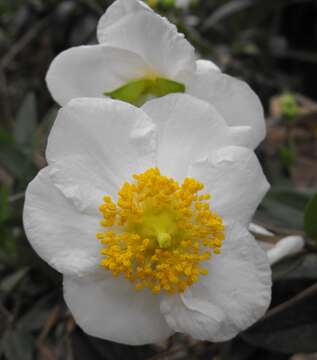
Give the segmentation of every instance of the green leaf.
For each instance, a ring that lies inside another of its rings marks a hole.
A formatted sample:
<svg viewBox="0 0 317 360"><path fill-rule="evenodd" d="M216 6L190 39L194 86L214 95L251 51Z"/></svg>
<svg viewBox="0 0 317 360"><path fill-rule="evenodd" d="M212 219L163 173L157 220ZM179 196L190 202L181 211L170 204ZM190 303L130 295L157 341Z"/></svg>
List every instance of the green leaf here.
<svg viewBox="0 0 317 360"><path fill-rule="evenodd" d="M105 92L104 95L108 96L114 99L121 100L132 104L137 106L141 106L150 96L161 97L171 93L182 93L185 91L185 87L183 84L170 80L162 78L150 79L145 78L139 80L133 81L113 91L109 92Z"/></svg>
<svg viewBox="0 0 317 360"><path fill-rule="evenodd" d="M34 341L32 336L28 333L19 329L14 330L9 330L3 335L2 341L3 351L5 355L7 360L33 360L33 354L35 347Z"/></svg>
<svg viewBox="0 0 317 360"><path fill-rule="evenodd" d="M296 149L292 146L284 146L280 148L278 153L281 161L283 165L287 168L291 168L294 164L296 160Z"/></svg>
<svg viewBox="0 0 317 360"><path fill-rule="evenodd" d="M19 320L17 325L19 329L23 329L25 331L37 331L41 329L44 325L49 316L49 314L52 310L51 306L49 302L51 296L47 296L40 298L40 300L33 304L29 311L24 312Z"/></svg>
<svg viewBox="0 0 317 360"><path fill-rule="evenodd" d="M0 224L3 223L9 218L10 214L9 199L8 201L9 195L9 190L7 186L3 185L0 189Z"/></svg>
<svg viewBox="0 0 317 360"><path fill-rule="evenodd" d="M47 137L50 131L57 116L59 108L56 106L54 106L50 108L44 117L41 123L40 127L41 131L43 131L45 137Z"/></svg>
<svg viewBox="0 0 317 360"><path fill-rule="evenodd" d="M263 201L257 213L258 217L275 225L300 230L302 230L304 226L304 210L306 205L309 200L309 195L305 193L295 191L287 187L276 187L271 189Z"/></svg>
<svg viewBox="0 0 317 360"><path fill-rule="evenodd" d="M31 177L33 177L36 170L33 163L29 156L23 152L16 144L5 144L0 142L0 164L12 175L27 182Z"/></svg>
<svg viewBox="0 0 317 360"><path fill-rule="evenodd" d="M35 135L37 119L36 110L36 101L34 93L29 93L26 97L21 106L17 115L15 124L14 133L16 141L19 145L24 145L31 146L33 142L34 135Z"/></svg>
<svg viewBox="0 0 317 360"><path fill-rule="evenodd" d="M308 203L305 209L304 218L304 229L306 233L309 237L317 242L317 192L313 197Z"/></svg>
<svg viewBox="0 0 317 360"><path fill-rule="evenodd" d="M167 8L174 7L176 3L176 0L161 0L160 3L163 6Z"/></svg>
<svg viewBox="0 0 317 360"><path fill-rule="evenodd" d="M294 95L289 93L285 93L281 98L281 104L282 116L287 120L291 121L298 117L300 113L300 109L297 103L296 99Z"/></svg>
<svg viewBox="0 0 317 360"><path fill-rule="evenodd" d="M305 208L310 198L309 194L303 192L299 192L289 187L273 187L270 191L268 195L269 198L284 204L287 206L291 207L300 211L304 211Z"/></svg>
<svg viewBox="0 0 317 360"><path fill-rule="evenodd" d="M5 130L6 129L0 128L0 144L5 145L11 144L14 143L14 140L10 133Z"/></svg>
<svg viewBox="0 0 317 360"><path fill-rule="evenodd" d="M0 284L0 290L6 293L8 293L14 290L16 287L23 279L29 271L31 269L28 267L24 268L23 268L9 275L2 280Z"/></svg>

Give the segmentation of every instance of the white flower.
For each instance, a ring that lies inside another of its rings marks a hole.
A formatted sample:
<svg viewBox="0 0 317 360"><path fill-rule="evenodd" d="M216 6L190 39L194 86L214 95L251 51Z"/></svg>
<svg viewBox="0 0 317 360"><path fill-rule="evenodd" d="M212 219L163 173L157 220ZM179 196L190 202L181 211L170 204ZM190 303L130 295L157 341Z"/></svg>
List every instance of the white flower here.
<svg viewBox="0 0 317 360"><path fill-rule="evenodd" d="M143 103L147 98L160 96L175 92L185 92L212 104L223 117L229 126L235 127L236 144L255 148L265 136L265 124L262 106L257 96L246 83L230 76L222 73L216 65L209 61L201 60L196 61L194 49L185 38L183 34L178 33L176 27L165 19L153 12L151 8L139 0L117 0L108 9L99 22L97 32L100 45L94 45L74 47L63 52L54 59L47 74L47 81L48 87L56 101L63 106L71 99L79 97L105 97L106 95L135 104Z"/></svg>
<svg viewBox="0 0 317 360"><path fill-rule="evenodd" d="M147 102L141 109L127 103L109 99L86 98L74 99L61 109L50 133L46 154L48 164L28 186L24 210L24 227L29 240L39 255L53 267L64 275L64 292L65 300L79 325L89 334L118 342L137 345L159 341L176 332L182 332L201 340L226 341L251 325L265 313L270 301L271 275L267 256L247 230L250 218L269 187L256 156L250 149L233 145L231 130L213 107L205 102L184 94L173 94Z"/></svg>
<svg viewBox="0 0 317 360"><path fill-rule="evenodd" d="M304 247L304 240L302 236L292 235L283 238L277 242L274 246L267 250L267 253L270 264L272 265L284 258L288 256L294 255L300 252Z"/></svg>
<svg viewBox="0 0 317 360"><path fill-rule="evenodd" d="M270 264L272 265L278 262L286 257L297 254L302 251L305 245L305 242L303 237L299 235L289 235L291 236L284 237L274 244L266 241L258 240L259 245L266 251ZM265 236L269 238L275 236L272 232L261 226L254 223L249 223L249 229L252 233Z"/></svg>
<svg viewBox="0 0 317 360"><path fill-rule="evenodd" d="M266 251L270 264L272 265L289 256L295 255L302 251L305 245L305 242L303 237L299 235L289 235L291 236L284 237L274 244L266 241L258 240L259 245ZM249 223L249 230L255 234L263 235L269 238L275 236L272 232L261 226L254 223Z"/></svg>

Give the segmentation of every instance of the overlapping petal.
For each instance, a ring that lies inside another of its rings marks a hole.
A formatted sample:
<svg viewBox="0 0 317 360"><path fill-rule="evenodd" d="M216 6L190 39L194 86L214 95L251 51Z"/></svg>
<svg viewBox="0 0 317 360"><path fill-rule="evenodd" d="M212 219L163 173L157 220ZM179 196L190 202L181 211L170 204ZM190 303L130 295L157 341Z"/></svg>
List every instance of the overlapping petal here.
<svg viewBox="0 0 317 360"><path fill-rule="evenodd" d="M199 340L220 341L229 340L251 325L264 314L270 302L271 286L271 273L266 254L257 244L253 237L249 234L246 228L237 223L226 230L227 235L220 255L215 256L208 263L209 274L182 295L171 297L164 297L161 303L161 310L164 314L169 326L178 332L188 333Z"/></svg>
<svg viewBox="0 0 317 360"><path fill-rule="evenodd" d="M196 178L205 185L205 190L212 195L211 206L226 222L237 221L247 224L250 220L257 207L269 188L269 184L264 175L260 164L253 151L242 147L231 146L224 147L212 153L205 159L192 164L189 170L189 176Z"/></svg>
<svg viewBox="0 0 317 360"><path fill-rule="evenodd" d="M187 84L186 88L188 93L212 104L223 117L229 126L249 126L252 130L252 136L247 145L254 148L264 139L266 131L263 109L260 101L258 97L248 85L242 81L230 76L198 64L197 70L195 74Z"/></svg>
<svg viewBox="0 0 317 360"><path fill-rule="evenodd" d="M195 60L194 49L184 37L184 35L178 33L176 27L165 19L154 13L140 11L124 17L108 28L101 35L99 32L100 41L105 44L128 50L142 57L145 62L152 68L152 74L181 82L187 81L192 75L196 67Z"/></svg>
<svg viewBox="0 0 317 360"><path fill-rule="evenodd" d="M189 164L206 156L212 151L216 150L221 147L232 144L232 140L230 136L229 128L221 117L210 104L185 94L172 94L163 98L155 99L146 103L142 108L156 124L158 131L158 146L157 163L162 172L177 179L182 180L187 174Z"/></svg>
<svg viewBox="0 0 317 360"><path fill-rule="evenodd" d="M108 274L104 274L103 278L89 277L80 279L67 276L64 279L64 294L66 302L75 318L76 321L84 331L94 336L125 344L136 345L157 342L164 340L174 332L167 324L163 316L160 312L159 303L159 297L148 291L137 292L130 283L122 278L115 278Z"/></svg>
<svg viewBox="0 0 317 360"><path fill-rule="evenodd" d="M48 139L46 154L47 160L51 168L51 175L56 186L77 206L78 210L86 212L97 211L100 204L95 201L98 196L102 199L102 195L109 194L115 197L119 189L125 180L130 179L131 174L144 170L155 165L156 148L155 127L151 121L143 111L126 103L107 99L87 98L73 100L60 111ZM94 189L93 193L88 189Z"/></svg>
<svg viewBox="0 0 317 360"><path fill-rule="evenodd" d="M27 189L23 215L24 228L27 236L32 246L40 256L54 268L62 273L80 276L87 273L95 272L98 267L99 251L100 247L98 243L95 239L95 234L99 227L99 219L85 214L79 213L72 203L65 198L54 186L49 175L49 168L47 167L40 171L36 178L29 184Z"/></svg>
<svg viewBox="0 0 317 360"><path fill-rule="evenodd" d="M196 69L197 73L204 73L209 71L212 70L221 72L220 68L214 63L213 62L209 60L199 59L200 60L196 60Z"/></svg>
<svg viewBox="0 0 317 360"><path fill-rule="evenodd" d="M63 52L56 57L51 64L46 77L48 87L53 97L60 105L64 105L73 98L84 97L105 97L104 93L115 89L135 79L141 78L150 72L150 68L139 55L127 50L105 45L92 45L90 46L82 46L71 48Z"/></svg>
<svg viewBox="0 0 317 360"><path fill-rule="evenodd" d="M103 38L105 32L107 32L108 28L120 20L124 17L128 15L134 15L139 12L149 12L153 13L152 9L142 1L134 0L117 0L112 3L107 9L107 10L100 19L98 23L97 30L97 36L100 43L104 43Z"/></svg>

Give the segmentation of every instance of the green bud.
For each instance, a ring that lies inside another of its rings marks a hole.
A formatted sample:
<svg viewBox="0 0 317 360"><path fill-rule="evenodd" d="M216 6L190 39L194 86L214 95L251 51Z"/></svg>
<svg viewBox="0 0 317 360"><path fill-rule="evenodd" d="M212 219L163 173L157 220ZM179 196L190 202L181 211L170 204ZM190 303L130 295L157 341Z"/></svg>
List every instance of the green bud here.
<svg viewBox="0 0 317 360"><path fill-rule="evenodd" d="M299 115L300 111L299 107L294 96L295 95L289 94L291 93L287 93L281 96L281 105L282 115L285 119L290 120L294 120Z"/></svg>

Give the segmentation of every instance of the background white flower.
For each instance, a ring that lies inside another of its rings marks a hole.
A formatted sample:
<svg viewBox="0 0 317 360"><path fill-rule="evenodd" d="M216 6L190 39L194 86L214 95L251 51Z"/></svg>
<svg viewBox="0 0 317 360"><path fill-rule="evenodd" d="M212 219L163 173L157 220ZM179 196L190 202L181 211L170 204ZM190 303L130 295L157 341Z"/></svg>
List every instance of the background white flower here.
<svg viewBox="0 0 317 360"><path fill-rule="evenodd" d="M300 253L304 249L305 245L305 241L303 237L299 235L289 235L278 240L275 244L268 241L258 240L259 245L266 251L270 264L272 265L282 260L286 257L294 255ZM249 229L252 233L260 235L266 237L268 240L275 236L272 232L261 226L254 223L249 223Z"/></svg>
<svg viewBox="0 0 317 360"><path fill-rule="evenodd" d="M255 148L265 136L265 124L262 106L257 96L245 82L222 73L216 65L209 61L203 60L195 60L195 54L194 49L174 25L155 13L146 5L142 2L137 0L117 0L111 5L100 19L97 30L99 45L81 46L68 49L55 58L50 67L47 76L47 83L53 97L60 105L64 105L71 99L79 97L102 97L106 94L135 103L145 100L146 95L158 96L173 92L185 92L199 98L207 101L215 107L229 125L236 127L236 144ZM156 79L161 79L160 85L153 83Z"/></svg>
<svg viewBox="0 0 317 360"><path fill-rule="evenodd" d="M149 102L141 109L123 102L106 99L87 98L75 99L61 109L50 134L46 154L48 164L28 186L24 210L24 227L29 240L40 256L56 269L64 274L64 291L65 299L79 325L89 334L114 341L130 344L143 344L162 340L176 331L180 331L202 340L223 341L231 338L252 324L264 314L270 302L271 274L267 256L246 229L254 211L269 187L258 161L252 150L232 145L231 131L223 119L211 105L187 95L172 94ZM212 194L212 209L222 217L226 228L222 252L206 263L209 273L181 294L172 295L163 293L156 295L147 290L138 291L123 277L114 277L100 266L100 246L94 235L100 230L100 215L98 209L104 195L109 195L116 199L118 190L125 181L129 181L133 173L139 173L151 167L158 167L163 174L181 181L187 176L195 178L204 183L206 191Z"/></svg>

